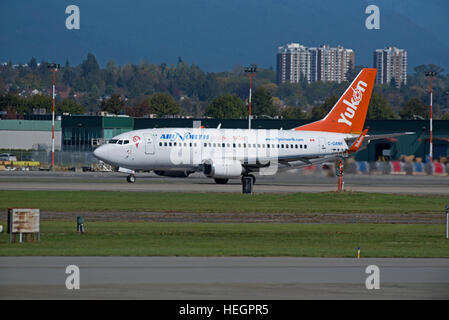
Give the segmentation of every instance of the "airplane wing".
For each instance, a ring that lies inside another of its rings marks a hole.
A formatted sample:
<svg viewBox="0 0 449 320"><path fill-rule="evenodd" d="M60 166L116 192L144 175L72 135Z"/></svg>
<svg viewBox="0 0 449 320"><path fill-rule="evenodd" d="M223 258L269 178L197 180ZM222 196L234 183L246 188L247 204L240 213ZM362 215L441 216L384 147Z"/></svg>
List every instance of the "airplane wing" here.
<svg viewBox="0 0 449 320"><path fill-rule="evenodd" d="M377 140L391 138L400 136L416 134L415 132L402 132L398 133L385 134L375 135L366 135L364 140L370 142L368 141ZM355 136L354 137L350 137L345 139L348 144L349 145L353 143L355 143L353 142L359 138Z"/></svg>
<svg viewBox="0 0 449 320"><path fill-rule="evenodd" d="M373 140L385 139L399 136L410 135L416 134L416 132L403 132L401 133L396 133L377 135L368 135L367 134L366 139L370 141Z"/></svg>

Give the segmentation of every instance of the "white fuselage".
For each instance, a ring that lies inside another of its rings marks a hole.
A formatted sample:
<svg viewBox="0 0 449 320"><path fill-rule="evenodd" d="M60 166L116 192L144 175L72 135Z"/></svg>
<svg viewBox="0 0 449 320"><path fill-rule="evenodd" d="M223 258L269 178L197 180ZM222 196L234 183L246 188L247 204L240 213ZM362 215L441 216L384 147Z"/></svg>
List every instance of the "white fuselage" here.
<svg viewBox="0 0 449 320"><path fill-rule="evenodd" d="M97 148L94 153L97 158L112 165L133 170L149 170L198 171L203 163L210 161L223 163L230 162L250 165L265 161L273 161L279 158L278 167L285 166L285 160L298 158L313 159L328 157L346 152L348 148L345 138L354 136L350 134L311 131L240 129L216 129L162 128L137 130L121 134L115 137L108 143ZM295 160L286 166L290 168L295 167L295 161L300 165L306 163L302 160Z"/></svg>

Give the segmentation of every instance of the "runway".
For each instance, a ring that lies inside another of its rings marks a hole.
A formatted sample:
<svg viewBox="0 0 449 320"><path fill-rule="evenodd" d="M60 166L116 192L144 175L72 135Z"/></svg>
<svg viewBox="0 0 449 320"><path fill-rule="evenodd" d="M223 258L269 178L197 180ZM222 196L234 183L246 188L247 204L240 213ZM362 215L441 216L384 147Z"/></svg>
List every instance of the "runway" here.
<svg viewBox="0 0 449 320"><path fill-rule="evenodd" d="M231 180L225 185L216 185L212 179L208 179L200 174L193 174L187 178L179 178L161 177L151 173L137 173L137 183L130 184L125 181L126 174L118 173L103 173L45 172L0 172L0 190L85 190L148 192L229 192L240 193L242 188L239 178ZM344 189L350 191L389 193L402 194L416 194L449 195L449 177L439 176L367 175L345 175L344 180ZM282 193L305 192L328 192L337 190L337 178L319 174L309 175L292 172L283 172L273 176L258 176L254 189L254 193Z"/></svg>
<svg viewBox="0 0 449 320"><path fill-rule="evenodd" d="M449 259L350 259L346 258L228 257L1 257L0 262L0 299L253 299L449 299ZM65 286L66 275L65 270L68 265L77 265L80 271L80 290L68 290ZM380 289L367 290L365 283L368 275L365 268L370 265L379 266Z"/></svg>

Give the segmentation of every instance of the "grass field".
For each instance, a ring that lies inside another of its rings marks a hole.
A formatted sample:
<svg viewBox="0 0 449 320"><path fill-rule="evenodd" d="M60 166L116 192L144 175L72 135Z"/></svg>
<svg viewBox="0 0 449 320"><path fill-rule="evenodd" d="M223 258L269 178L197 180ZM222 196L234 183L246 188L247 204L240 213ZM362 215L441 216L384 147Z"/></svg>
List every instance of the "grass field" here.
<svg viewBox="0 0 449 320"><path fill-rule="evenodd" d="M33 207L50 212L222 212L235 213L246 212L269 213L412 213L441 213L449 202L449 196L422 196L347 192L276 194L265 194L247 195L227 193L191 193L153 192L149 193L139 192L63 191L0 191L0 210L5 211L9 207Z"/></svg>
<svg viewBox="0 0 449 320"><path fill-rule="evenodd" d="M36 255L75 256L208 256L303 256L326 257L355 257L357 246L361 247L362 257L449 257L449 241L444 239L444 227L440 225L348 224L339 225L305 224L253 224L168 223L90 222L86 225L86 234L77 234L75 222L59 221L42 221L41 226L41 243L9 244L8 234L0 233L0 256Z"/></svg>
<svg viewBox="0 0 449 320"><path fill-rule="evenodd" d="M85 234L77 234L75 221L41 221L41 243L9 244L6 232L0 234L0 256L15 255L80 255L159 256L304 256L327 257L354 257L360 245L363 257L449 257L449 241L444 239L444 226L436 224L427 225L411 224L342 224L210 223L189 223L130 222L125 220L120 222L95 222L87 220ZM217 212L240 213L372 213L442 213L449 198L441 196L417 196L382 194L356 193L269 194L247 195L223 193L165 193L78 191L0 191L0 209L5 213L8 207L35 207L44 212L175 212L213 213ZM0 221L5 227L6 221Z"/></svg>

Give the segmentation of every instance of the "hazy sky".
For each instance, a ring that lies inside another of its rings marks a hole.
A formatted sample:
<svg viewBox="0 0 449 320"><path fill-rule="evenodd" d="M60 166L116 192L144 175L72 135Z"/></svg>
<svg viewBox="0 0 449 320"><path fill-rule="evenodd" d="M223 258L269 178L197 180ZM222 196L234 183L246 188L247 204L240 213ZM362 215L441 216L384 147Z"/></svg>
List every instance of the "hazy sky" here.
<svg viewBox="0 0 449 320"><path fill-rule="evenodd" d="M449 71L449 0L375 0L371 1L357 0L246 0L151 0L133 1L113 0L105 1L83 0L76 1L56 0L2 0L0 14L0 61L12 61L16 63L27 63L31 57L62 63L68 58L71 64L78 64L86 57L88 52L93 52L103 67L110 58L118 64L137 63L141 60L148 60L153 63L175 64L179 56L187 63L194 63L208 71L227 71L237 64L243 65L255 63L263 67L275 66L276 48L289 42L299 42L307 46L318 46L322 44L341 45L355 50L355 63L372 67L372 50L392 45L407 49L409 58L409 74L415 65L434 62ZM367 30L365 26L365 9L371 3L380 7L380 30ZM80 30L68 30L65 25L67 5L78 5L80 12Z"/></svg>

